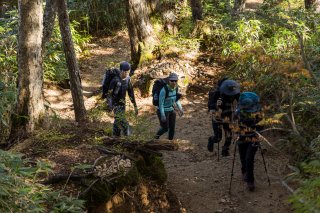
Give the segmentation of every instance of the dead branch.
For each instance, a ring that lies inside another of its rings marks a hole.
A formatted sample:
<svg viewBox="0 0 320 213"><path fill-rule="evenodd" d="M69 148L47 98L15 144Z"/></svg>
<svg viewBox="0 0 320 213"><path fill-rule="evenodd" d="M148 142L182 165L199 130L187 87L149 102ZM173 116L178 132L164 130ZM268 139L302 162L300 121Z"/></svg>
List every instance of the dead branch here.
<svg viewBox="0 0 320 213"><path fill-rule="evenodd" d="M91 177L93 173L87 173L89 174L79 175L75 175L63 174L59 174L51 176L46 180L41 183L46 185L49 184L55 184L59 183L63 181L69 180L74 181L80 181L86 178Z"/></svg>
<svg viewBox="0 0 320 213"><path fill-rule="evenodd" d="M119 152L115 150L110 149L103 147L97 147L97 148L101 154L102 153L108 155L120 155L124 156L124 157L134 161L138 160L137 159L128 154L121 152ZM100 156L105 158L107 156ZM96 160L97 161L99 158Z"/></svg>

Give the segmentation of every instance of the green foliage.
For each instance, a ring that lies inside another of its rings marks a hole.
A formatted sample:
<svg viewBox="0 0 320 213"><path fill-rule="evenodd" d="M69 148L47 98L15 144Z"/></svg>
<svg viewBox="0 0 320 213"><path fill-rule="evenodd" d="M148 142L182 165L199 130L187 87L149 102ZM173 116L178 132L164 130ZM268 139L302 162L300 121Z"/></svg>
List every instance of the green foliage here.
<svg viewBox="0 0 320 213"><path fill-rule="evenodd" d="M289 200L293 205L295 212L299 213L308 212L320 212L320 177L319 179L320 171L320 161L319 159L313 160L306 162L301 163L297 169L297 172L292 176L300 181L301 185L290 198Z"/></svg>
<svg viewBox="0 0 320 213"><path fill-rule="evenodd" d="M50 41L46 45L46 50L44 60L44 78L49 81L60 82L64 80L69 78L67 69L66 65L65 56L62 45L61 40L60 30L59 29L58 22L56 22ZM76 54L80 54L84 53L86 45L90 40L91 36L79 33L76 29L79 23L74 20L70 25L71 32L75 50Z"/></svg>
<svg viewBox="0 0 320 213"><path fill-rule="evenodd" d="M178 20L177 20L179 28L179 34L183 36L184 37L188 37L191 33L194 27L194 23L193 22L191 8L188 6L184 6L183 3L179 3L181 4L178 4L176 12L177 14Z"/></svg>
<svg viewBox="0 0 320 213"><path fill-rule="evenodd" d="M68 0L68 7L71 11L70 12L70 20L76 21L80 23L76 28L80 31L85 31L86 33L97 34L112 34L114 31L123 29L125 27L126 19L126 12L125 1L121 0L110 0L106 1L102 0L93 0L89 1L77 0Z"/></svg>
<svg viewBox="0 0 320 213"><path fill-rule="evenodd" d="M156 51L158 52L169 57L172 56L172 57L176 57L181 54L196 51L198 51L200 46L199 39L195 38L187 38L180 35L172 35L164 33L162 33L161 36L161 43L155 47L155 49L154 54Z"/></svg>
<svg viewBox="0 0 320 213"><path fill-rule="evenodd" d="M15 81L16 82L17 67L16 58L16 45L17 47L16 34L17 30L15 27L18 21L16 17L16 11L12 11L7 13L7 18L3 19L0 19L0 82L0 140L0 144L8 134L9 129L8 128L10 121L10 117L13 106L16 101L16 95L17 93Z"/></svg>
<svg viewBox="0 0 320 213"><path fill-rule="evenodd" d="M48 187L38 183L40 175L51 171L48 165L41 162L37 162L37 166L33 167L29 166L29 162L25 160L22 160L21 155L14 154L0 150L0 209L1 212L83 212L83 201L63 195L59 192L54 191Z"/></svg>
<svg viewBox="0 0 320 213"><path fill-rule="evenodd" d="M39 130L35 136L35 139L41 141L45 143L50 143L55 142L64 141L72 137L74 137L74 135L67 134L63 134L56 130L52 129L50 130Z"/></svg>

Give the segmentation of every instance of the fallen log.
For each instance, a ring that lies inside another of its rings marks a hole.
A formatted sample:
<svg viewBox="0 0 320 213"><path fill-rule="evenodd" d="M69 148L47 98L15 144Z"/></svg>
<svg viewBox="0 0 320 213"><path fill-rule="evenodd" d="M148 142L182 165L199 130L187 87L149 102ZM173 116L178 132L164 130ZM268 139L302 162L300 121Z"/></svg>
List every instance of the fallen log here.
<svg viewBox="0 0 320 213"><path fill-rule="evenodd" d="M46 180L40 183L47 185L48 184L55 184L59 183L63 181L82 181L83 179L92 177L93 173L90 173L86 174L78 175L62 174L58 174L51 176Z"/></svg>
<svg viewBox="0 0 320 213"><path fill-rule="evenodd" d="M157 139L147 141L139 140L125 138L121 138L107 137L107 136L102 139L104 141L104 145L108 146L119 145L123 146L125 148L129 148L133 149L137 147L143 147L153 151L164 150L172 151L178 149L178 145L169 140Z"/></svg>

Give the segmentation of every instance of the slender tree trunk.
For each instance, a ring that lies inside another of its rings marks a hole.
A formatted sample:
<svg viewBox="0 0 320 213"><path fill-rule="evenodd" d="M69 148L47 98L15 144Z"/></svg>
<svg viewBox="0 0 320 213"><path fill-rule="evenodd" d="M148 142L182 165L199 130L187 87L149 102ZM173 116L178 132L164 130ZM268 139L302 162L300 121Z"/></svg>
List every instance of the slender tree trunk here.
<svg viewBox="0 0 320 213"><path fill-rule="evenodd" d="M131 54L132 68L135 69L136 69L139 63L141 55L141 50L139 50L139 40L137 30L135 26L135 18L134 20L135 15L133 11L134 10L128 9L130 8L129 1L127 1L126 12L127 10L127 17L126 15L127 21L128 29L130 40Z"/></svg>
<svg viewBox="0 0 320 213"><path fill-rule="evenodd" d="M46 4L44 13L43 26L44 24L43 35L42 43L43 55L44 53L46 43L50 40L54 27L55 24L56 14L57 9L56 0L46 0Z"/></svg>
<svg viewBox="0 0 320 213"><path fill-rule="evenodd" d="M203 19L202 14L203 12L201 0L190 0L191 10L192 8L192 13L193 21L196 22L197 20L201 20Z"/></svg>
<svg viewBox="0 0 320 213"><path fill-rule="evenodd" d="M141 56L146 52L152 52L153 47L158 43L158 39L156 37L154 33L153 28L150 22L148 14L148 9L146 0L127 0L127 17L129 33L131 46L131 53L133 65L137 67L140 62ZM138 64L137 64L138 58L139 60Z"/></svg>
<svg viewBox="0 0 320 213"><path fill-rule="evenodd" d="M67 5L65 0L57 0L57 7L59 24L63 43L63 46L66 58L66 61L69 73L71 92L73 100L76 121L82 123L86 122L87 118L86 111L84 104L83 94L82 92L80 76L80 71L78 65L74 48L74 45L72 40L72 36L69 24L69 17L67 11Z"/></svg>
<svg viewBox="0 0 320 213"><path fill-rule="evenodd" d="M41 61L42 51L41 45L42 43L43 15L42 0L18 0L19 16L18 50L17 61L18 59L18 100L16 108L16 119L14 119L11 137L16 134L25 133L31 133L34 129L36 124L39 122L45 111L42 91L43 87L43 80L42 59Z"/></svg>

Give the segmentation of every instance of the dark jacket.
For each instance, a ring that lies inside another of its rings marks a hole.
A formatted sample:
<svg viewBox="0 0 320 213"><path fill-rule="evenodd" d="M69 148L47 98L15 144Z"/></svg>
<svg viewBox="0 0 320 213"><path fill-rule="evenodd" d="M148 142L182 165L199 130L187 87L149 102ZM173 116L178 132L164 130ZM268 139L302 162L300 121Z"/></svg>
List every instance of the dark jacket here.
<svg viewBox="0 0 320 213"><path fill-rule="evenodd" d="M255 140L259 137L258 136L257 132L261 131L263 128L263 126L257 124L262 120L262 114L261 112L253 113L245 112L241 110L237 110L236 114L237 114L239 121L239 137L238 142L258 142Z"/></svg>
<svg viewBox="0 0 320 213"><path fill-rule="evenodd" d="M208 95L209 96L208 103L208 110L214 110L218 111L220 107L221 111L222 109L221 118L229 117L229 119L231 119L233 111L235 111L235 106L232 105L234 101L239 99L239 95L229 97L225 95L221 95L219 88L219 87L214 91L210 91ZM222 102L222 104L219 108L217 105L217 102L220 98Z"/></svg>
<svg viewBox="0 0 320 213"><path fill-rule="evenodd" d="M110 94L112 98L112 102L114 106L125 106L126 100L126 93L128 92L129 97L134 106L136 106L136 104L133 87L131 83L130 77L128 77L125 79L120 79L120 77L118 76L116 76L111 80L110 85L108 92L109 96Z"/></svg>

